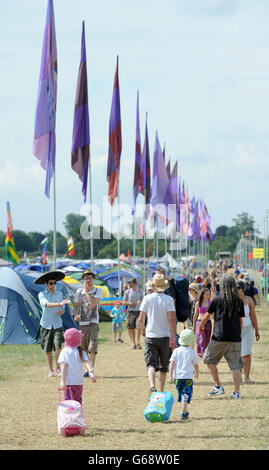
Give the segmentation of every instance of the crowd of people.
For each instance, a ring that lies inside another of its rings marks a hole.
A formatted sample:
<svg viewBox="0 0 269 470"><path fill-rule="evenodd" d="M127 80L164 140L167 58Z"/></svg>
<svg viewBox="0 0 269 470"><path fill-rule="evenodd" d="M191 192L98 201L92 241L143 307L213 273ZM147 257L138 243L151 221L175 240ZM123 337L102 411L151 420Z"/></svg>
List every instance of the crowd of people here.
<svg viewBox="0 0 269 470"><path fill-rule="evenodd" d="M256 309L260 304L259 292L250 278L247 272L241 273L237 268L230 274L225 266L221 266L216 271L201 273L189 281L189 316L183 324L177 321L175 286L162 268L157 269L153 278L148 280L145 287L145 292L139 287L135 278L129 281L122 300L117 300L111 312L113 341L122 343L123 322L126 318L126 326L131 349L142 349L140 337L144 337L144 359L149 381L149 400L152 393L157 392L156 377L159 372L158 391L163 392L167 383L175 383L178 393L178 400L181 404L181 419L188 419L189 414L187 407L191 400L193 392L193 376L198 380L200 359L207 365L213 380L213 387L208 396L222 395L225 391L220 379L218 367L220 360L224 358L232 374L234 389L231 399L240 399L240 387L242 380L249 384L253 383L250 377L253 342L260 339ZM70 299L64 299L56 288L56 282L62 279L58 271L47 272L35 281L40 284L45 284L45 290L38 295L43 312L41 322L41 347L46 352L50 378L55 373L60 376L65 399L78 399L81 403L84 377L89 377L94 384L96 380L94 369L98 345L99 319L99 303L102 297L102 290L94 287L94 273L86 269L82 276L84 284L76 293L74 303L74 318L78 325L78 329L74 328L64 331L61 318L66 303L70 303ZM52 362L52 350L56 350L56 367L54 372ZM83 363L87 367L84 374ZM65 349L61 346L65 340Z"/></svg>

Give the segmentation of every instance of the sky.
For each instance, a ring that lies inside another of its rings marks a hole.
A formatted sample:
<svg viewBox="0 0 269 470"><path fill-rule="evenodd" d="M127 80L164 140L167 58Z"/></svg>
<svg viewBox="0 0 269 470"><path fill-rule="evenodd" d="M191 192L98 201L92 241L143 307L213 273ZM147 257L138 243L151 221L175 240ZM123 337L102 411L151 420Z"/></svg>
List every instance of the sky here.
<svg viewBox="0 0 269 470"><path fill-rule="evenodd" d="M56 164L55 183L56 229L65 235L64 221L68 213L85 213L80 180L71 167L71 152L74 106L80 55L82 21L85 20L91 145L92 191L94 204L100 209L101 223L105 224L102 208L108 187L106 179L109 119L117 54L119 58L119 75L122 129L122 145L120 187L120 201L131 205L135 154L136 94L139 89L141 138L143 145L146 111L148 118L151 166L153 162L154 141L157 130L161 146L165 144L166 154L172 165L177 161L180 176L184 180L190 195L204 200L212 219L212 230L221 225L233 225L232 219L244 211L252 215L261 231L268 206L269 154L269 0L88 0L54 0L58 64L58 87L56 121ZM14 229L44 232L53 230L54 200L52 190L50 200L44 195L45 173L32 151L35 112L43 36L46 16L47 0L0 0L0 104L1 155L0 160L0 230L7 230L6 201L10 201ZM137 200L138 204L144 203L141 194Z"/></svg>

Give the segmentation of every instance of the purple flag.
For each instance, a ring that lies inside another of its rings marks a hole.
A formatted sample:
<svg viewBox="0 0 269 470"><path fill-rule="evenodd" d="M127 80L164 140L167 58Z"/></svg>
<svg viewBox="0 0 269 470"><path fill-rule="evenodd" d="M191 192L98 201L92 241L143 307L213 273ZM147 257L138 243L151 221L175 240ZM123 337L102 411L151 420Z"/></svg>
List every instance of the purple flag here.
<svg viewBox="0 0 269 470"><path fill-rule="evenodd" d="M133 205L132 212L134 215L135 209L136 201L138 194L142 191L143 187L143 179L142 160L141 147L140 130L139 107L139 92L137 92L137 96L136 119L136 134L135 157L134 179L133 184Z"/></svg>
<svg viewBox="0 0 269 470"><path fill-rule="evenodd" d="M42 168L46 171L45 186L45 196L50 197L50 187L51 179L54 174L55 168L56 139L55 136L56 112L57 90L57 52L54 13L53 0L48 0L47 9L47 14L43 42L37 101L35 119L33 149L33 153L38 159Z"/></svg>
<svg viewBox="0 0 269 470"><path fill-rule="evenodd" d="M119 178L120 162L122 146L121 125L120 98L119 84L118 71L118 56L115 75L111 108L109 126L109 144L108 159L107 170L108 192L108 199L112 207L115 199L118 195L118 188Z"/></svg>
<svg viewBox="0 0 269 470"><path fill-rule="evenodd" d="M156 132L154 153L153 168L152 193L151 201L154 208L158 204L164 204L167 194L169 186L169 180L167 174L164 160L162 151L160 145L157 132Z"/></svg>
<svg viewBox="0 0 269 470"><path fill-rule="evenodd" d="M87 192L88 170L90 154L90 138L89 121L88 98L87 71L86 58L85 33L84 20L82 26L81 49L81 55L78 76L75 103L73 130L73 136L71 154L71 167L78 175L82 183L82 191L84 198L84 202L86 202Z"/></svg>
<svg viewBox="0 0 269 470"><path fill-rule="evenodd" d="M150 204L151 196L151 173L150 162L149 143L148 136L147 117L147 113L146 115L145 132L145 136L142 155L143 180L143 188L142 188L145 199L145 202L147 205Z"/></svg>

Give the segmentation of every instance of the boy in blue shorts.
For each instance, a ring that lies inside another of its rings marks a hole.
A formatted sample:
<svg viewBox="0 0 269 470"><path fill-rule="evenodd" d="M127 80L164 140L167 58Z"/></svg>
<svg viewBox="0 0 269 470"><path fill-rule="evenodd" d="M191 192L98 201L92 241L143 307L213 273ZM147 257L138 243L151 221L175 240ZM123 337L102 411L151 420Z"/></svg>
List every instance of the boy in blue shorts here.
<svg viewBox="0 0 269 470"><path fill-rule="evenodd" d="M187 407L191 400L193 391L193 373L195 370L195 378L198 379L199 371L199 359L192 347L196 342L196 336L193 331L189 329L184 329L180 335L180 346L174 350L170 359L169 374L169 383L176 383L176 387L178 392L178 401L182 403L181 419L188 419L189 413Z"/></svg>
<svg viewBox="0 0 269 470"><path fill-rule="evenodd" d="M117 337L117 332L118 330L119 334L118 342L122 343L123 343L123 340L121 339L123 327L122 329L123 315L124 317L120 301L116 301L110 315L112 318L112 330L115 344L117 342L116 335Z"/></svg>

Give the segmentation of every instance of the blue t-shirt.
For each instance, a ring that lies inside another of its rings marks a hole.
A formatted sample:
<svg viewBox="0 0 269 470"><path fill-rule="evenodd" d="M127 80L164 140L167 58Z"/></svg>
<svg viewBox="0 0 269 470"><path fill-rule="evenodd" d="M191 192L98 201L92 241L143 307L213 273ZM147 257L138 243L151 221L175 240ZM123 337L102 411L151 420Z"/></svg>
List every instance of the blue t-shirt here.
<svg viewBox="0 0 269 470"><path fill-rule="evenodd" d="M119 309L118 309L114 307L111 312L110 315L112 318L112 315L117 315L112 319L112 323L122 323L123 319L123 314L121 306Z"/></svg>

